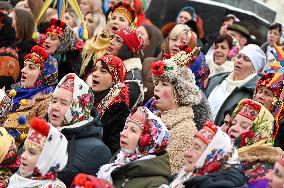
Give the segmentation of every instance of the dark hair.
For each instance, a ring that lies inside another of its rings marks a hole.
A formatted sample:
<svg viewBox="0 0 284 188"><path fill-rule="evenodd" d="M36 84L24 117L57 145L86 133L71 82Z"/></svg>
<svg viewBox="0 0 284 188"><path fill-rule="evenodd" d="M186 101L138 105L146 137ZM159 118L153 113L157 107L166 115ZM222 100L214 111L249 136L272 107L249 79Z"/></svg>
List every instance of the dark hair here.
<svg viewBox="0 0 284 188"><path fill-rule="evenodd" d="M269 26L269 30L272 30L277 29L279 32L280 34L282 31L282 25L279 23L275 23Z"/></svg>
<svg viewBox="0 0 284 188"><path fill-rule="evenodd" d="M8 2L4 1L0 1L0 10L4 10L8 12L11 12L9 11L13 8L12 5Z"/></svg>
<svg viewBox="0 0 284 188"><path fill-rule="evenodd" d="M110 74L109 66L108 68L107 63L102 60L99 61L101 61L101 65L103 69L106 69Z"/></svg>
<svg viewBox="0 0 284 188"><path fill-rule="evenodd" d="M217 37L217 38L214 42L215 45L224 42L222 41L226 41L228 43L230 51L232 49L233 45L233 39L230 35L226 34L225 35L221 35Z"/></svg>
<svg viewBox="0 0 284 188"><path fill-rule="evenodd" d="M23 41L27 40L28 41L32 40L32 36L34 31L35 24L35 20L33 15L28 11L23 9L17 8L13 11L15 11L16 21L16 27L18 35L18 40Z"/></svg>
<svg viewBox="0 0 284 188"><path fill-rule="evenodd" d="M129 48L124 42L123 45L121 47L117 56L122 60L123 60L123 61L128 59L136 57L134 55Z"/></svg>

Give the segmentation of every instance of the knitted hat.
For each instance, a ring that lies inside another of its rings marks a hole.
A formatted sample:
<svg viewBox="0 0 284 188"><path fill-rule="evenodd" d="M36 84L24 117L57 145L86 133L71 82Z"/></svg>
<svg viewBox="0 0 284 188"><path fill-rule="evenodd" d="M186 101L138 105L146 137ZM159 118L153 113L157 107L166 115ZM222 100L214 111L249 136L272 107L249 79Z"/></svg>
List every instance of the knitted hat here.
<svg viewBox="0 0 284 188"><path fill-rule="evenodd" d="M110 55L106 55L101 57L97 60L99 60L103 61L107 65L111 75L112 75L112 78L115 83L122 83L124 82L126 78L127 72L126 68L122 60L116 56Z"/></svg>
<svg viewBox="0 0 284 188"><path fill-rule="evenodd" d="M66 77L68 78L62 83L61 88L63 88L67 90L72 92L73 94L74 90L74 80L75 76L72 74L70 74Z"/></svg>
<svg viewBox="0 0 284 188"><path fill-rule="evenodd" d="M138 33L136 29L133 29L129 27L125 27L120 29L116 31L115 30L115 34L119 35L124 41L133 54L135 54L138 50L142 49L143 45L143 41L142 36Z"/></svg>
<svg viewBox="0 0 284 188"><path fill-rule="evenodd" d="M266 63L266 56L265 54L259 46L254 44L249 44L245 46L239 52L239 54L243 54L247 56L248 56L252 63L256 72L257 72L261 71Z"/></svg>
<svg viewBox="0 0 284 188"><path fill-rule="evenodd" d="M159 80L168 81L172 83L175 89L177 95L176 98L180 105L188 105L192 106L198 104L201 98L201 94L198 88L195 83L195 78L193 73L188 67L199 53L200 49L196 47L191 51L188 49L184 51L180 51L170 58L162 61L153 62L151 67L153 81L156 86L158 84Z"/></svg>
<svg viewBox="0 0 284 188"><path fill-rule="evenodd" d="M215 135L218 130L218 129L216 125L213 124L215 123L210 122L206 122L203 126L203 128L193 136L200 138L204 143L206 143L208 146L210 142L211 142Z"/></svg>
<svg viewBox="0 0 284 188"><path fill-rule="evenodd" d="M38 118L33 118L30 122L30 130L27 136L25 143L25 147L28 148L32 148L38 151L42 151L43 148L45 143L50 129L50 125L48 125L46 121Z"/></svg>
<svg viewBox="0 0 284 188"><path fill-rule="evenodd" d="M12 108L12 102L11 100L5 93L1 88L0 90L0 128L3 125L6 120L8 115L9 115L9 113Z"/></svg>
<svg viewBox="0 0 284 188"><path fill-rule="evenodd" d="M272 115L262 104L257 102L250 99L244 99L240 101L232 114L232 118L235 118L237 114L238 114L249 119L253 121L253 125L247 130L242 133L240 137L241 138L240 147L253 144L257 142L259 138L263 139L263 140L267 139L268 142L271 142L273 139L272 135L273 131L274 119Z"/></svg>
<svg viewBox="0 0 284 188"><path fill-rule="evenodd" d="M45 61L48 59L49 55L47 51L43 48L37 45L33 47L32 46L31 53L27 54L24 58L25 63L26 62L29 61L34 63L41 69L43 69Z"/></svg>
<svg viewBox="0 0 284 188"><path fill-rule="evenodd" d="M64 30L66 26L66 23L61 21L54 18L53 17L50 21L50 25L52 25L47 29L47 33L50 34L52 34L58 36L60 39L64 34Z"/></svg>
<svg viewBox="0 0 284 188"><path fill-rule="evenodd" d="M111 11L109 15L110 17L113 14L121 14L125 16L129 22L131 26L135 26L137 19L136 11L135 10L128 2L124 1L121 1L117 2L112 8L111 6Z"/></svg>

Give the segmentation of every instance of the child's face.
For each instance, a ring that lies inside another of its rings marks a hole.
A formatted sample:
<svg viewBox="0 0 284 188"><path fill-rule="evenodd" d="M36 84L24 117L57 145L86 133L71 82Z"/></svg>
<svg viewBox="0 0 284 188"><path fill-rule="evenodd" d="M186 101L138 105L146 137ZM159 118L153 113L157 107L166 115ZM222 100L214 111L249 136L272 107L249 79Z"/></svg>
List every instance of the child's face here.
<svg viewBox="0 0 284 188"><path fill-rule="evenodd" d="M25 145L23 154L21 156L21 163L19 168L20 174L20 175L24 177L28 177L31 176L36 166L36 164L40 155L41 152L40 151L26 145Z"/></svg>

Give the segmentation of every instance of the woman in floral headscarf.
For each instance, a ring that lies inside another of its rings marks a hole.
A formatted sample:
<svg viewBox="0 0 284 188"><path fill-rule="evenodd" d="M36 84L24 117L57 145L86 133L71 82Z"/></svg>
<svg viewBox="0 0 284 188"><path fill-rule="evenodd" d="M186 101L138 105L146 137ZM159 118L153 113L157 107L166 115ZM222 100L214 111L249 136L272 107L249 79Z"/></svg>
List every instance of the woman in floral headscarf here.
<svg viewBox="0 0 284 188"><path fill-rule="evenodd" d="M51 56L50 56L46 50L38 46L34 46L29 54L25 56L24 67L21 72L21 80L16 84L12 86L12 90L8 93L12 99L13 105L12 112L9 116L5 124L5 127L11 129L17 128L20 133L27 133L29 128L25 122L29 122L32 117L38 117L42 118L46 115L47 111L47 107L50 101L53 92L57 83L57 61ZM23 125L19 126L18 119L21 114L22 116L21 121Z"/></svg>
<svg viewBox="0 0 284 188"><path fill-rule="evenodd" d="M100 114L102 123L104 128L103 139L104 143L108 146L113 154L119 150L119 134L123 129L125 121L129 114L129 110L128 106L129 102L128 97L128 87L124 84L126 77L126 69L121 59L115 56L109 55L105 55L98 59L95 65L93 74L92 83L92 88L94 95L94 105Z"/></svg>
<svg viewBox="0 0 284 188"><path fill-rule="evenodd" d="M107 146L101 141L103 130L103 128L96 109L92 111L94 101L94 97L92 92L88 85L75 74L70 73L61 79L54 92L48 110L48 119L51 124L61 131L68 141L68 153L69 157L67 166L58 174L60 180L64 182L67 187L69 187L75 175L76 175L80 172L92 175L96 175L99 167L110 161L111 154Z"/></svg>
<svg viewBox="0 0 284 188"><path fill-rule="evenodd" d="M121 148L118 154L116 154L112 162L101 167L97 177L100 178L105 179L113 183L114 187L157 187L162 184L167 182L167 177L170 173L170 168L167 154L164 153L169 141L169 132L166 127L158 117L153 114L145 107L138 107L128 118L125 124L125 129L121 132L120 141L120 146Z"/></svg>
<svg viewBox="0 0 284 188"><path fill-rule="evenodd" d="M42 188L50 187L63 188L67 188L60 180L56 178L58 173L64 168L67 163L68 158L67 151L67 141L65 137L54 127L46 122L45 120L37 118L33 118L30 123L30 129L26 140L24 144L24 151L21 156L21 163L18 171L9 179L9 183L8 188L35 188L33 187Z"/></svg>
<svg viewBox="0 0 284 188"><path fill-rule="evenodd" d="M232 145L229 136L225 133L218 127L211 122L206 122L201 130L194 135L193 145L185 151L185 155L187 159L188 164L185 165L176 176L172 183L168 186L165 185L160 187L180 188L182 187L191 188L213 188L217 187L228 188L234 187L239 188L247 188L244 175L238 167L240 163L236 149Z"/></svg>
<svg viewBox="0 0 284 188"><path fill-rule="evenodd" d="M5 128L1 127L0 128L0 141L1 145L0 150L0 188L4 188L7 187L9 179L18 168L20 164L20 157L17 153L16 145L15 145L13 137L9 135Z"/></svg>
<svg viewBox="0 0 284 188"><path fill-rule="evenodd" d="M272 143L273 139L272 135L273 133L273 123L274 119L271 113L261 104L252 100L248 99L242 99L238 104L233 113L231 117L227 122L222 128L227 131L232 141L238 149L239 154L243 169L246 175L248 184L250 188L263 187L267 187L267 180L263 177L271 171L276 160L279 155L283 153L280 148L272 147Z"/></svg>

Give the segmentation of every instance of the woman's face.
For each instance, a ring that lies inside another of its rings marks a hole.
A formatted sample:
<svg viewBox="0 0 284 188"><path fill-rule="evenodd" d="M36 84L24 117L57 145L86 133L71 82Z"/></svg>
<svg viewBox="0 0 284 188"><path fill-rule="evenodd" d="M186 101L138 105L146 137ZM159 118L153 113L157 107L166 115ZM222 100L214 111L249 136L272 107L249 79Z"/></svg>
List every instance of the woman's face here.
<svg viewBox="0 0 284 188"><path fill-rule="evenodd" d="M270 111L272 110L272 103L274 96L273 92L272 91L272 90L267 87L263 86L259 86L258 90L255 95L254 98L254 100L262 104L263 106L264 104L264 107Z"/></svg>
<svg viewBox="0 0 284 188"><path fill-rule="evenodd" d="M190 38L189 37L186 32L178 35L170 35L169 38L169 52L171 56L172 56L181 50L179 48L181 44L186 45L188 44Z"/></svg>
<svg viewBox="0 0 284 188"><path fill-rule="evenodd" d="M139 139L141 135L143 130L142 131L141 127L134 123L130 121L129 121L124 129L120 134L120 146L122 150L127 152L129 153L133 153L136 149L138 146Z"/></svg>
<svg viewBox="0 0 284 188"><path fill-rule="evenodd" d="M157 109L161 111L167 111L175 108L179 106L177 102L176 101L174 93L174 88L172 83L159 80L158 84L155 86L154 91L154 96L155 100L154 102Z"/></svg>
<svg viewBox="0 0 284 188"><path fill-rule="evenodd" d="M92 88L93 92L98 92L103 91L112 87L114 83L113 82L112 77L107 67L107 65L100 60L95 64L95 66L93 74L93 79Z"/></svg>
<svg viewBox="0 0 284 188"><path fill-rule="evenodd" d="M28 61L24 62L24 67L21 71L21 81L20 79L21 86L26 88L34 86L35 83L39 76L40 76L41 72L40 68L32 62Z"/></svg>
<svg viewBox="0 0 284 188"><path fill-rule="evenodd" d="M84 19L86 23L87 31L88 31L89 39L93 36L95 30L96 24L92 13L90 11L89 13L85 15Z"/></svg>
<svg viewBox="0 0 284 188"><path fill-rule="evenodd" d="M189 173L190 172L193 170L196 163L203 153L207 147L207 143L206 145L200 138L196 137L194 137L192 146L187 150L185 152L185 156L187 160L187 165L185 167L185 171Z"/></svg>
<svg viewBox="0 0 284 188"><path fill-rule="evenodd" d="M113 39L110 41L107 53L109 55L113 55L117 56L118 55L121 48L124 42L124 41L119 35L115 35Z"/></svg>
<svg viewBox="0 0 284 188"><path fill-rule="evenodd" d="M234 117L231 123L233 125L230 127L228 131L228 135L230 136L232 143L234 143L236 138L238 138L244 131L249 129L253 124L253 120L247 118L239 114L237 114L235 118Z"/></svg>
<svg viewBox="0 0 284 188"><path fill-rule="evenodd" d="M88 12L92 10L91 6L88 1L89 0L81 0L79 6L82 13L84 15Z"/></svg>
<svg viewBox="0 0 284 188"><path fill-rule="evenodd" d="M26 177L31 176L36 166L36 164L40 155L41 152L33 148L24 146L24 151L21 156L21 161L20 165L19 170L21 176Z"/></svg>
<svg viewBox="0 0 284 188"><path fill-rule="evenodd" d="M234 80L242 80L246 78L252 74L255 73L255 70L251 61L248 56L247 56L244 54L238 54L234 62Z"/></svg>
<svg viewBox="0 0 284 188"><path fill-rule="evenodd" d="M123 28L124 27L129 27L130 25L130 24L126 17L121 14L117 14L116 13L112 14L108 20L107 25L108 26L106 26L108 30L109 30L113 33L119 29Z"/></svg>
<svg viewBox="0 0 284 188"><path fill-rule="evenodd" d="M137 29L137 31L141 33L142 34L143 44L143 50L144 50L149 46L150 42L149 36L144 26L139 26Z"/></svg>
<svg viewBox="0 0 284 188"><path fill-rule="evenodd" d="M266 174L265 178L268 180L268 184L270 188L283 188L284 182L284 167L278 162L276 162L273 170L267 174Z"/></svg>
<svg viewBox="0 0 284 188"><path fill-rule="evenodd" d="M50 123L55 127L61 127L63 124L64 126L64 119L65 115L70 107L72 103L73 99L73 93L70 91L63 88L58 88L54 93L52 97L51 102L49 108L48 114L49 122Z"/></svg>
<svg viewBox="0 0 284 188"><path fill-rule="evenodd" d="M51 55L55 53L60 43L60 40L58 36L53 34L47 34L47 37L43 45L43 47L47 50L50 55L51 53Z"/></svg>
<svg viewBox="0 0 284 188"><path fill-rule="evenodd" d="M215 44L215 49L214 47L213 55L214 63L218 65L221 65L225 63L230 50L229 47L229 45L225 39L223 42Z"/></svg>
<svg viewBox="0 0 284 188"><path fill-rule="evenodd" d="M64 16L65 20L65 23L71 27L72 28L76 27L77 26L76 23L75 17L74 17L68 12L66 12Z"/></svg>

